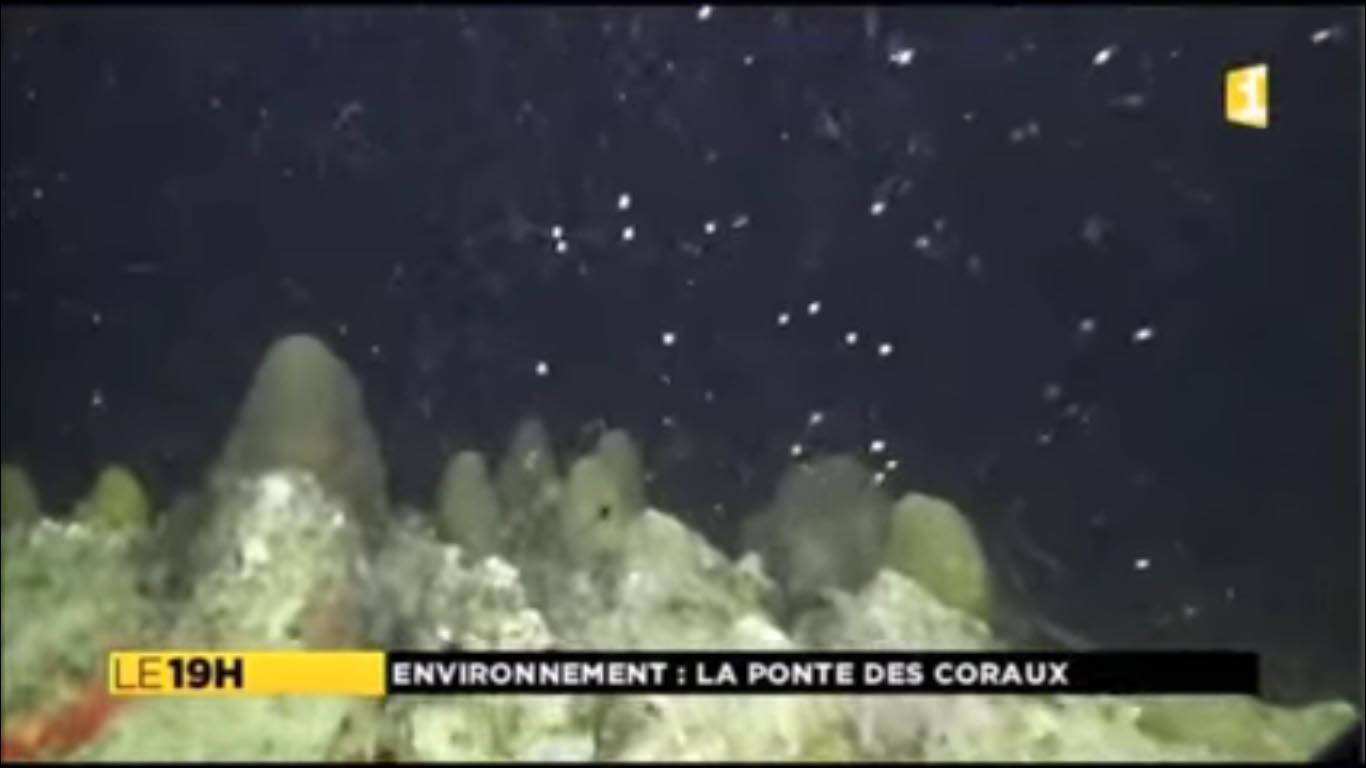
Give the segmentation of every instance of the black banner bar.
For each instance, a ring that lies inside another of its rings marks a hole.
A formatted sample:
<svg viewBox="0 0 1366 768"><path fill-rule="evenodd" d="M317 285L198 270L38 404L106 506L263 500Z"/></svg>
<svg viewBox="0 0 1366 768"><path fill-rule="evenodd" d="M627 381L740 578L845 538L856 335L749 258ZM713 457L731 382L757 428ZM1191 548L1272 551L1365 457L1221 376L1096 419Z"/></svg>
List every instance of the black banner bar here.
<svg viewBox="0 0 1366 768"><path fill-rule="evenodd" d="M1257 694L1259 663L1255 653L1234 651L1041 653L972 652L954 653L932 652L461 652L437 653L397 651L387 653L387 692L393 694L510 693L685 693L696 694L781 693L868 694L945 693L1041 694Z"/></svg>

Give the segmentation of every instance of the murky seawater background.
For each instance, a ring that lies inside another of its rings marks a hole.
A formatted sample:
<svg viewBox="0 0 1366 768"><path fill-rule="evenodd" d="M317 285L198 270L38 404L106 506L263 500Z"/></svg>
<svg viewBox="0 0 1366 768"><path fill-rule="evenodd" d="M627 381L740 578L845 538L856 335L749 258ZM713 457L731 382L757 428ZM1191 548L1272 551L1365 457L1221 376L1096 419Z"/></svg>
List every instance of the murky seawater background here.
<svg viewBox="0 0 1366 768"><path fill-rule="evenodd" d="M1236 645L1266 652L1273 692L1361 697L1360 176L1361 21L1347 10L742 9L723 7L637 10L368 9L4 10L1 164L3 458L26 465L59 508L84 491L97 465L122 460L147 478L161 502L200 480L266 343L294 330L322 336L357 370L401 500L429 505L441 463L457 448L497 450L519 415L540 413L566 448L585 444L599 424L625 427L646 443L654 498L725 545L791 459L835 450L860 453L889 488L949 496L979 523L1018 592L1042 613L1107 645ZM1258 60L1272 65L1272 129L1242 130L1222 123L1223 69Z"/></svg>

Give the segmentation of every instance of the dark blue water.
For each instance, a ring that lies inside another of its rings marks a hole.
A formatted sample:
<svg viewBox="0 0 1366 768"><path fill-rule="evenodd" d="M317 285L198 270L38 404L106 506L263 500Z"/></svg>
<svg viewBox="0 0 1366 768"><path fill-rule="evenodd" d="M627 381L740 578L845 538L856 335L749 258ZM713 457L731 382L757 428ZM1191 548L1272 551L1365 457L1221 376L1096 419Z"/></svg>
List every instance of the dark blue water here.
<svg viewBox="0 0 1366 768"><path fill-rule="evenodd" d="M643 440L657 473L651 495L724 543L742 513L761 504L793 451L860 451L896 492L915 488L951 497L1009 552L1042 611L1111 645L1247 645L1266 652L1272 687L1289 695L1357 694L1361 671L1361 18L1347 9L886 9L875 11L696 9L300 9L4 10L1 164L3 459L26 464L55 508L80 495L98 465L121 460L139 471L162 502L195 483L216 452L255 363L271 338L299 330L325 337L359 373L400 501L427 504L441 462L455 448L497 449L519 415L541 413L567 451L598 421L626 427ZM1272 128L1258 132L1222 122L1223 69L1259 60L1272 65Z"/></svg>

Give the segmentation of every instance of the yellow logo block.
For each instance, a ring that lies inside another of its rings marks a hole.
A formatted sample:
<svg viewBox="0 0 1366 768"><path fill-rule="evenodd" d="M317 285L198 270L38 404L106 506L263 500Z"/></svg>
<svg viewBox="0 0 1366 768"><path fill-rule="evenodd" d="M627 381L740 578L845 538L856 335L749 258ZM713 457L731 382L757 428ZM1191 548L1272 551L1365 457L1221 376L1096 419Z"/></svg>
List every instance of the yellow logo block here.
<svg viewBox="0 0 1366 768"><path fill-rule="evenodd" d="M1227 122L1242 126L1263 129L1269 127L1269 111L1268 92L1269 68L1265 63L1229 70L1225 76L1225 114Z"/></svg>
<svg viewBox="0 0 1366 768"><path fill-rule="evenodd" d="M386 687L385 654L381 651L315 651L191 652L190 651L114 652L109 656L109 685L111 694L125 696L205 696L326 695L384 696Z"/></svg>

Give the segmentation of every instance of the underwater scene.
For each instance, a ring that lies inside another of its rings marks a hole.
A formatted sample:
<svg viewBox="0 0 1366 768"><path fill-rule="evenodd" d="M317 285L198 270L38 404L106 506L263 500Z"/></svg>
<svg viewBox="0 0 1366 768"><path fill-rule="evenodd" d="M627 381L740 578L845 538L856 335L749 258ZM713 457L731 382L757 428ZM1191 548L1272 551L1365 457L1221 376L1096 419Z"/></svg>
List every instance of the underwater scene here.
<svg viewBox="0 0 1366 768"><path fill-rule="evenodd" d="M0 685L4 761L711 761L817 762L1308 761L1362 727L1362 13L1342 8L539 6L429 6L117 7L4 6L0 93L0 510ZM119 697L110 692L109 652L137 648L465 651L959 651L1248 650L1260 658L1257 695L1076 694L465 694L454 696ZM1251 119L1240 78L1260 66Z"/></svg>

